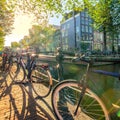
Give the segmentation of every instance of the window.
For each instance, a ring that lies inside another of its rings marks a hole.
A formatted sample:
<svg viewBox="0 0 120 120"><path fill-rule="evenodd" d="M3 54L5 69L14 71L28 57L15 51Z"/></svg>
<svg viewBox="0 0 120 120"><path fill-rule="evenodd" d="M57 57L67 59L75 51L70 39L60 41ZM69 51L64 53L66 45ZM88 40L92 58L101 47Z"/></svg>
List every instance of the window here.
<svg viewBox="0 0 120 120"><path fill-rule="evenodd" d="M70 26L70 25L68 22L67 27L68 30Z"/></svg>
<svg viewBox="0 0 120 120"><path fill-rule="evenodd" d="M84 24L84 20L85 21L83 16L82 18L81 16L81 23Z"/></svg>
<svg viewBox="0 0 120 120"><path fill-rule="evenodd" d="M76 34L76 41L79 41L80 39L80 38L79 34Z"/></svg>
<svg viewBox="0 0 120 120"><path fill-rule="evenodd" d="M89 16L87 12L85 12L85 17L87 17L88 19Z"/></svg>
<svg viewBox="0 0 120 120"><path fill-rule="evenodd" d="M65 35L65 31L63 29L62 31L62 37L66 36Z"/></svg>
<svg viewBox="0 0 120 120"><path fill-rule="evenodd" d="M86 33L86 41L88 41L88 35Z"/></svg>
<svg viewBox="0 0 120 120"><path fill-rule="evenodd" d="M79 26L77 26L76 29L76 33L79 33Z"/></svg>
<svg viewBox="0 0 120 120"><path fill-rule="evenodd" d="M86 25L85 27L85 31L88 32L88 26Z"/></svg>
<svg viewBox="0 0 120 120"><path fill-rule="evenodd" d="M81 16L85 17L83 16L85 16L84 12L81 12Z"/></svg>
<svg viewBox="0 0 120 120"><path fill-rule="evenodd" d="M89 27L89 33L92 33L92 27Z"/></svg>
<svg viewBox="0 0 120 120"><path fill-rule="evenodd" d="M68 36L68 30L65 31L65 36Z"/></svg>
<svg viewBox="0 0 120 120"><path fill-rule="evenodd" d="M85 35L86 34L82 33L82 38L83 42L85 39Z"/></svg>
<svg viewBox="0 0 120 120"><path fill-rule="evenodd" d="M82 27L82 32L85 32L85 28L83 24L81 27Z"/></svg>
<svg viewBox="0 0 120 120"><path fill-rule="evenodd" d="M65 38L65 42L63 43L68 44L68 38Z"/></svg>
<svg viewBox="0 0 120 120"><path fill-rule="evenodd" d="M63 49L66 50L68 49L68 45L63 45Z"/></svg>

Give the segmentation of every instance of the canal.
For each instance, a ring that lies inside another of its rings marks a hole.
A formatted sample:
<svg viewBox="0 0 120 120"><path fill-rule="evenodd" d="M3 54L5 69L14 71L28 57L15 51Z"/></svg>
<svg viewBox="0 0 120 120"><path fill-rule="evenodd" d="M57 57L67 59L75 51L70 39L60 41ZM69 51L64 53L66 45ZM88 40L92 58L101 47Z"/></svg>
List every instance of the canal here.
<svg viewBox="0 0 120 120"><path fill-rule="evenodd" d="M120 81L119 79L114 77L101 74L99 74L92 71L95 70L102 70L112 72L120 73L120 64L113 64L111 65L104 65L92 66L90 69L90 71L88 77L88 87L100 97L104 103L108 110L110 114L110 115L114 116L111 118L114 120L119 120L120 118L117 117L117 113L120 109ZM79 81L84 73L85 73L86 69L86 65L80 64L71 63L63 62L63 69L64 69L63 73L64 79L74 79L78 81ZM42 61L45 62L49 63L51 71L53 78L58 79L57 76L56 63L57 65L56 61L44 60Z"/></svg>
<svg viewBox="0 0 120 120"><path fill-rule="evenodd" d="M115 118L116 114L117 111L120 110L120 81L119 79L114 77L101 74L99 74L92 71L95 70L103 70L107 71L120 73L120 64L113 64L111 65L106 65L92 66L90 69L90 70L88 78L88 84L89 88L93 91L102 99L108 110L111 115L113 115L113 118ZM64 70L64 79L76 79L78 82L84 73L85 73L86 69L86 65L70 64L65 63L63 64ZM116 118L116 120L118 119L120 118ZM56 75L55 77L57 77Z"/></svg>

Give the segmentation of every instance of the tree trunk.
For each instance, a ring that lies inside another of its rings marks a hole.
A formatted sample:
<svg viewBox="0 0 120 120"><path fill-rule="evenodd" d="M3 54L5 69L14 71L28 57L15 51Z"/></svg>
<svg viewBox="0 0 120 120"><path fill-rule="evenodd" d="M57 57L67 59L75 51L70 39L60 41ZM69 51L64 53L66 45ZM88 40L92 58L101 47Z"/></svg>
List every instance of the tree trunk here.
<svg viewBox="0 0 120 120"><path fill-rule="evenodd" d="M114 45L114 33L112 36L112 52L113 54L115 50Z"/></svg>
<svg viewBox="0 0 120 120"><path fill-rule="evenodd" d="M106 28L104 26L103 31L103 43L104 41L103 47L103 51L106 51L107 50L106 41L107 38L106 33Z"/></svg>

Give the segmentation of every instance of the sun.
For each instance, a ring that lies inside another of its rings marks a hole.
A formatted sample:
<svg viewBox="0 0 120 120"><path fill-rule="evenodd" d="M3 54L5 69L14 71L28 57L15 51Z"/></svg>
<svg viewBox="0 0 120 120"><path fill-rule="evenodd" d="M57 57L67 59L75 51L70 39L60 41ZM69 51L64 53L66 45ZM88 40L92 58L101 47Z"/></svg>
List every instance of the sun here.
<svg viewBox="0 0 120 120"><path fill-rule="evenodd" d="M32 26L32 25L36 23L34 23L34 19L33 15L24 14L20 14L15 16L14 24L13 25L14 29L13 29L11 34L6 36L5 39L5 46L10 46L11 44L11 42L15 41L19 42L17 41L21 40L24 36L29 34L29 30Z"/></svg>
<svg viewBox="0 0 120 120"><path fill-rule="evenodd" d="M18 42L25 36L29 34L29 29L32 28L32 25L39 24L35 22L37 21L34 21L34 15L32 14L28 14L23 13L15 15L15 18L13 26L15 28L13 29L11 34L6 36L5 39L5 46L11 46L11 42L15 42L14 41ZM60 22L62 18L62 16L61 16L58 18L55 17L49 18L49 24L59 25L60 27Z"/></svg>

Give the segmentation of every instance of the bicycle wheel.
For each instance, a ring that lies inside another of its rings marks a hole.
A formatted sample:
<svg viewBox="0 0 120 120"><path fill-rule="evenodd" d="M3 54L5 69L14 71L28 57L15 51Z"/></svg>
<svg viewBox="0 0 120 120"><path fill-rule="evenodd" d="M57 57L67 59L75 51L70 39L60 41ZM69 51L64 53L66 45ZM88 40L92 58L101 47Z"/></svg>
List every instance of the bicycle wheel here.
<svg viewBox="0 0 120 120"><path fill-rule="evenodd" d="M2 71L2 58L0 56L0 71Z"/></svg>
<svg viewBox="0 0 120 120"><path fill-rule="evenodd" d="M10 64L6 62L7 63L2 64L2 66L1 66L3 74L6 75L9 73L10 69L9 70Z"/></svg>
<svg viewBox="0 0 120 120"><path fill-rule="evenodd" d="M32 87L34 91L36 94L37 95L40 97L44 97L48 96L51 90L52 86L52 78L50 73L48 69L43 68L40 66L36 66L34 70L32 71L31 75L31 79Z"/></svg>
<svg viewBox="0 0 120 120"><path fill-rule="evenodd" d="M14 82L22 82L25 78L25 71L23 67L18 64L20 63L14 62L13 62L10 69L10 74Z"/></svg>
<svg viewBox="0 0 120 120"><path fill-rule="evenodd" d="M9 64L7 62L4 66L4 72L7 73L9 72Z"/></svg>
<svg viewBox="0 0 120 120"><path fill-rule="evenodd" d="M80 95L82 87L81 84L76 82L77 81L71 80L66 80L61 82L53 89L51 101L52 102L53 110L57 118L57 119L62 120L81 120L85 119L90 120L110 120L108 114L107 110L104 105L100 98L94 93L89 89L87 88L85 92L85 94L82 100L76 115L74 115L77 105L78 102L80 98Z"/></svg>
<svg viewBox="0 0 120 120"><path fill-rule="evenodd" d="M8 66L6 61L2 61L2 72L6 72L7 68L7 66Z"/></svg>

